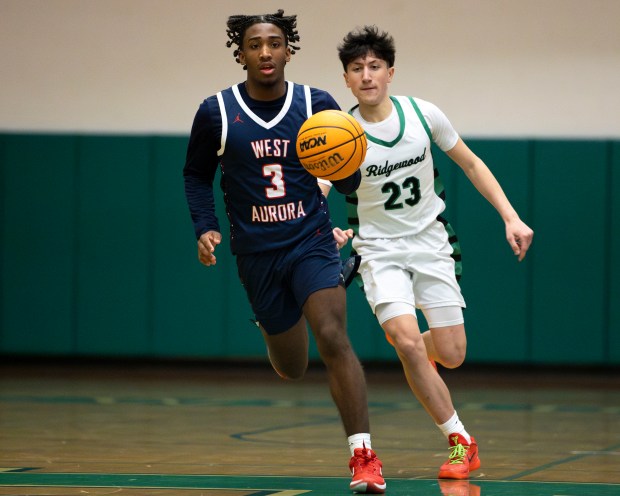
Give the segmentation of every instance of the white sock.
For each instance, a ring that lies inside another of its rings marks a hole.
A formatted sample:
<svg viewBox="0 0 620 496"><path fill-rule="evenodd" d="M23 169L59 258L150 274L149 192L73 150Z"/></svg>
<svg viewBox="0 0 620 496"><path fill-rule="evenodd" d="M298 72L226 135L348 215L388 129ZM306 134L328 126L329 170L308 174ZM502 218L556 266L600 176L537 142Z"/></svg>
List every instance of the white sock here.
<svg viewBox="0 0 620 496"><path fill-rule="evenodd" d="M447 439L450 434L457 433L463 436L469 444L471 442L471 438L465 429L463 423L460 421L456 411L455 411L452 417L448 421L443 424L437 424L437 425Z"/></svg>
<svg viewBox="0 0 620 496"><path fill-rule="evenodd" d="M364 448L371 449L371 438L369 433L358 433L348 437L348 441L350 450L352 457L354 454L354 450L358 448Z"/></svg>

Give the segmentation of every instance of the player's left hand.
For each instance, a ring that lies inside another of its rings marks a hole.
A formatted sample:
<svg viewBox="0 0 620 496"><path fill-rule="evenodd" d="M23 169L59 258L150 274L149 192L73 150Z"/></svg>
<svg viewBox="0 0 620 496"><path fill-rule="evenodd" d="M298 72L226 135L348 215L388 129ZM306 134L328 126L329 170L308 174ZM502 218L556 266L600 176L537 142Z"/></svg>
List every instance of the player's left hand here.
<svg viewBox="0 0 620 496"><path fill-rule="evenodd" d="M518 257L518 261L521 262L524 258L533 240L534 231L518 218L512 221L511 221L506 224L506 232L507 240L512 249L514 254Z"/></svg>
<svg viewBox="0 0 620 496"><path fill-rule="evenodd" d="M333 229L334 238L337 244L339 250L347 244L349 239L353 238L354 234L352 229L343 230L337 227Z"/></svg>

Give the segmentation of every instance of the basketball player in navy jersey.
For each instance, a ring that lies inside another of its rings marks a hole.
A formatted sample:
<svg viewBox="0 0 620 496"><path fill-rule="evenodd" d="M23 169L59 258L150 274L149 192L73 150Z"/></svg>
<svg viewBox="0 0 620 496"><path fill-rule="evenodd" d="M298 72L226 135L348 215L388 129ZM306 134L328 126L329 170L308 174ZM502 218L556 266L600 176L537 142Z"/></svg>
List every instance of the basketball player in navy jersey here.
<svg viewBox="0 0 620 496"><path fill-rule="evenodd" d="M333 97L324 91L285 81L284 69L297 47L296 16L285 16L281 10L272 15L232 16L228 19L228 46L236 45L234 56L247 72L246 80L209 97L200 105L193 123L184 170L185 191L197 238L199 260L206 266L216 265L215 250L222 240L214 206L213 181L219 163L227 215L230 223L230 245L237 262L238 272L265 341L272 366L283 379L302 379L308 366L308 324L312 331L327 372L331 395L339 411L350 448L351 490L361 493L384 493L386 485L381 472L381 463L371 448L365 378L359 361L351 347L346 330L346 296L336 235L333 231L327 202L315 179L298 162L295 143L298 130L309 115L327 109L340 109ZM354 193L361 179L359 172L349 178L334 182L335 189L344 194Z"/></svg>

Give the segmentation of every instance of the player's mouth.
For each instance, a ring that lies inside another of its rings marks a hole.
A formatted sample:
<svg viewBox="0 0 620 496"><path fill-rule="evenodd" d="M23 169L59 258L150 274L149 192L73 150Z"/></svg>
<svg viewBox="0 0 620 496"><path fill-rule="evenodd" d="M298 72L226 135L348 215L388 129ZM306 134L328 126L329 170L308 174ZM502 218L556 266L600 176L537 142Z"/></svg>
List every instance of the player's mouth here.
<svg viewBox="0 0 620 496"><path fill-rule="evenodd" d="M266 75L270 75L274 73L276 69L274 65L270 64L267 64L259 66L259 71L264 74Z"/></svg>
<svg viewBox="0 0 620 496"><path fill-rule="evenodd" d="M365 93L370 92L376 89L375 87L362 87L361 86L360 91L365 92Z"/></svg>

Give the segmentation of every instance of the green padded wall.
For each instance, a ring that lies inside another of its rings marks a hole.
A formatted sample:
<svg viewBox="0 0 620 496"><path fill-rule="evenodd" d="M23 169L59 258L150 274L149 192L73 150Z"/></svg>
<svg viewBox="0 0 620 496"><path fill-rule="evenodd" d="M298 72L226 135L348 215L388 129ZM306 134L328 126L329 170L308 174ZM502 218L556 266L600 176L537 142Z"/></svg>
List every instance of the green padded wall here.
<svg viewBox="0 0 620 496"><path fill-rule="evenodd" d="M142 137L106 137L81 137L78 143L77 208L76 340L75 352L79 354L147 355L149 350L149 328L150 242L149 139Z"/></svg>
<svg viewBox="0 0 620 496"><path fill-rule="evenodd" d="M530 350L530 336L528 276L531 263L531 252L520 264L513 254L506 240L504 223L495 209L474 187L459 168L456 196L456 226L461 245L463 261L463 274L461 285L467 306L464 314L468 343L468 360L484 362L526 361ZM531 191L529 162L530 156L530 143L523 141L491 141L469 140L469 146L491 169L515 209L526 224L533 226L527 194Z"/></svg>
<svg viewBox="0 0 620 496"><path fill-rule="evenodd" d="M36 134L0 134L0 271L0 354L266 359L261 334L250 321L252 314L229 250L227 221L219 188L215 198L225 241L217 249L218 265L208 268L198 262L193 231L184 197L182 171L188 138L169 136L103 136ZM524 262L518 264L506 243L502 221L461 172L440 150L433 151L447 191L446 215L457 231L463 252L463 291L469 308L465 311L469 363L620 364L620 263L615 255L620 248L620 183L620 142L605 140L476 140L467 140L471 148L486 161L521 216L536 232L533 248ZM354 347L363 360L396 360L395 352L387 342L358 287L348 288L349 331ZM335 225L346 226L344 198L333 190L329 198ZM311 339L311 358L319 357Z"/></svg>
<svg viewBox="0 0 620 496"><path fill-rule="evenodd" d="M157 137L152 144L152 173L151 186L153 190L151 208L152 216L150 230L151 234L152 292L152 353L157 356L216 355L226 353L223 344L223 333L215 331L224 327L223 315L217 310L218 302L208 296L196 256L196 245L192 235L192 227L183 192L183 181L180 170L187 143L185 138L167 138ZM212 284L220 287L223 281L222 277L213 280ZM204 339L208 333L211 339Z"/></svg>
<svg viewBox="0 0 620 496"><path fill-rule="evenodd" d="M44 354L63 354L73 346L75 337L72 332L74 321L75 292L74 288L76 245L75 217L76 211L76 138L64 136L8 135L2 137L2 242L2 287L0 343L2 351Z"/></svg>
<svg viewBox="0 0 620 496"><path fill-rule="evenodd" d="M607 334L604 344L608 354L608 363L615 364L620 364L620 247L620 142L610 143L610 158L609 179L607 191L608 200L611 205L609 216L609 223L606 227L610 239L606 256L610 269L607 273L609 278L608 291L607 310L609 317L605 327Z"/></svg>
<svg viewBox="0 0 620 496"><path fill-rule="evenodd" d="M547 141L535 143L534 167L535 173L533 218L536 226L536 247L533 253L532 317L532 361L539 363L601 363L606 361L605 345L607 332L605 310L608 269L605 265L606 244L608 237L606 194L607 188L607 142L581 142Z"/></svg>

